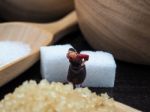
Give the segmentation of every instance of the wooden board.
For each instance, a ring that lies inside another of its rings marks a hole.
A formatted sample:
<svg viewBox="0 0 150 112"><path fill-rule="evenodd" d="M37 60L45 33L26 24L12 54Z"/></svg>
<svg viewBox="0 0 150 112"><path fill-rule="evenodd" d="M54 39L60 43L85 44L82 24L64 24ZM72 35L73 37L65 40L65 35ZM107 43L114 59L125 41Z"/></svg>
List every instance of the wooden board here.
<svg viewBox="0 0 150 112"><path fill-rule="evenodd" d="M142 112L142 111L135 109L129 106L123 104L119 102L115 102L116 112Z"/></svg>

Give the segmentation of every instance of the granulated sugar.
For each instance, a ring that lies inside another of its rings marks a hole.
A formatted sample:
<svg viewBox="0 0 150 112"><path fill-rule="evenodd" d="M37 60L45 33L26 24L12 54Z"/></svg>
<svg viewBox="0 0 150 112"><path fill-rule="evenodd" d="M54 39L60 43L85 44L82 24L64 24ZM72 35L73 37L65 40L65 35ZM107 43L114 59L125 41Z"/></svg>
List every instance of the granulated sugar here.
<svg viewBox="0 0 150 112"><path fill-rule="evenodd" d="M61 83L58 83L54 82L50 83L45 80L43 80L38 84L34 81L27 81L23 83L24 84L15 89L16 90L12 93L7 94L4 99L0 101L0 112L114 112L118 111L116 109L114 100L110 98L107 94L103 94L100 96L96 95L96 94L91 92L88 88L79 88L73 89L73 87L70 83L65 85Z"/></svg>
<svg viewBox="0 0 150 112"><path fill-rule="evenodd" d="M31 50L30 46L28 44L17 41L0 41L0 67L1 67L16 60L29 54Z"/></svg>

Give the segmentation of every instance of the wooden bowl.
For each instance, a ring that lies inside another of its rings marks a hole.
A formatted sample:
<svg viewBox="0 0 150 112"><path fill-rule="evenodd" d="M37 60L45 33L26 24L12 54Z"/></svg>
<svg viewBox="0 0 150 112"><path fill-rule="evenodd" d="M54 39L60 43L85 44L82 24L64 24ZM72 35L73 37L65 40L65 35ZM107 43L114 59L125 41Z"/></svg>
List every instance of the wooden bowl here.
<svg viewBox="0 0 150 112"><path fill-rule="evenodd" d="M4 19L10 21L14 20L17 21L25 21L42 22L46 22L53 21L60 18L65 15L69 12L74 9L74 5L73 0L4 0L0 2L0 14L3 18Z"/></svg>
<svg viewBox="0 0 150 112"><path fill-rule="evenodd" d="M89 43L92 47L98 50L102 50L110 52L114 55L117 59L125 61L130 62L141 64L150 64L150 1L148 0L141 0L137 1L131 0L75 0L75 5L77 10L77 14L79 19L79 24L82 31L85 37Z"/></svg>

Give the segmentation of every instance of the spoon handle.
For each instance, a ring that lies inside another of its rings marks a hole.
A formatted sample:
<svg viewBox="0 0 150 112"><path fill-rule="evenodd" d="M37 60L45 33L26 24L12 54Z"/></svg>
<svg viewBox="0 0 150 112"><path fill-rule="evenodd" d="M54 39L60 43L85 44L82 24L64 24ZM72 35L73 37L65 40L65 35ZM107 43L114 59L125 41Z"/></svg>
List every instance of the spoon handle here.
<svg viewBox="0 0 150 112"><path fill-rule="evenodd" d="M77 18L76 13L77 12L73 11L72 12L68 14L68 15L61 19L55 22L47 24L44 25L44 28L49 31L50 31L53 36L52 35L53 39L53 42L56 42L57 41L66 34L76 29L77 27Z"/></svg>

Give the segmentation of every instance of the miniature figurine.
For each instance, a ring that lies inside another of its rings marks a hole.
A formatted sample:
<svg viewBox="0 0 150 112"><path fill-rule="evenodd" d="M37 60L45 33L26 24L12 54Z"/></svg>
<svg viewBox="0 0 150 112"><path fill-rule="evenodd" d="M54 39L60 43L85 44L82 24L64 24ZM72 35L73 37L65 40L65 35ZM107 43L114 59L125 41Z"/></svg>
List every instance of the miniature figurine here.
<svg viewBox="0 0 150 112"><path fill-rule="evenodd" d="M69 60L70 64L68 72L67 80L72 83L74 88L78 87L79 85L81 88L81 85L85 79L86 75L86 71L85 62L88 61L89 57L89 55L83 54L78 53L75 49L71 48L68 50L67 57Z"/></svg>

